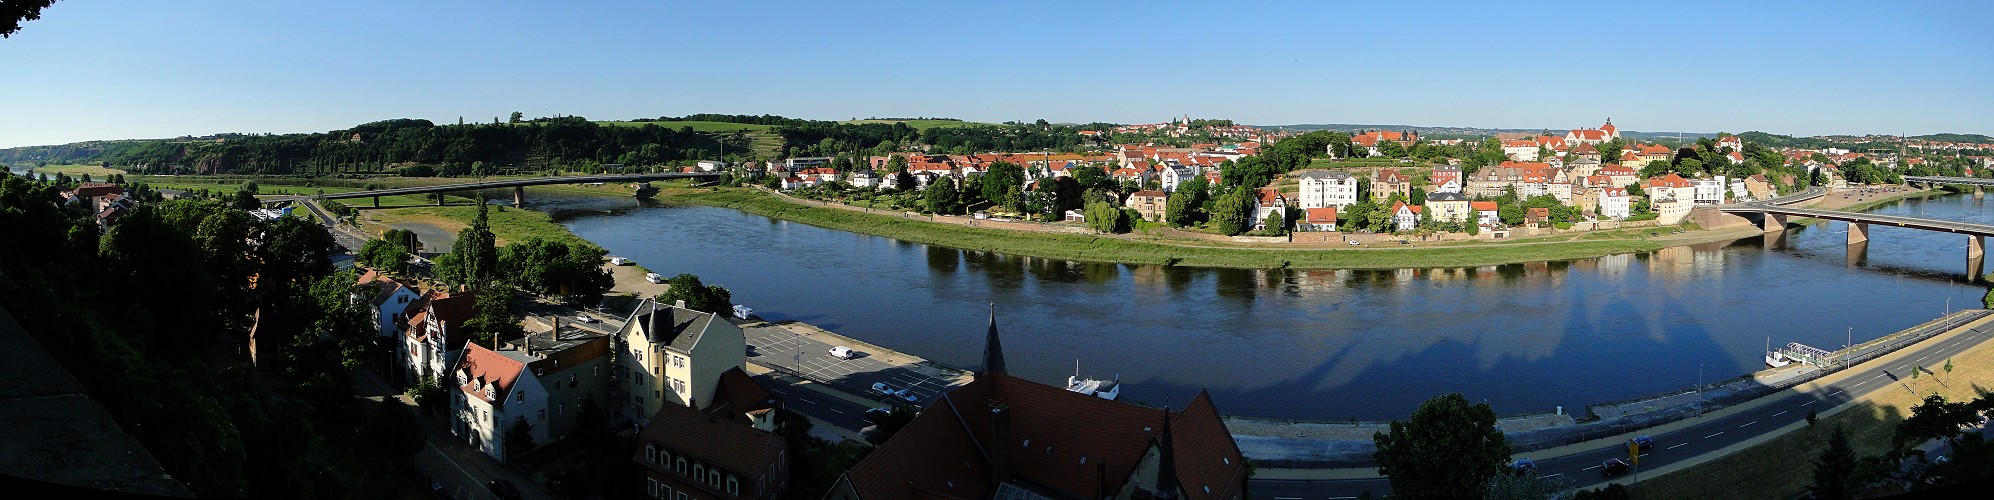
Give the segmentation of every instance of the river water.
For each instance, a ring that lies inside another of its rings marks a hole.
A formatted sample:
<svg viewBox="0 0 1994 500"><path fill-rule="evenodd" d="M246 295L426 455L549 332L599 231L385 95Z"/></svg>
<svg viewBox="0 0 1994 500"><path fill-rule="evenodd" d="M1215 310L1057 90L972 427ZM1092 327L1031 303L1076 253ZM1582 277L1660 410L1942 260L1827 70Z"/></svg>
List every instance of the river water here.
<svg viewBox="0 0 1994 500"><path fill-rule="evenodd" d="M1336 421L1402 419L1428 397L1455 391L1493 404L1499 414L1524 414L1632 398L1694 384L1759 370L1765 344L1803 343L1833 351L1843 344L1848 330L1859 343L1939 316L1949 307L1977 307L1984 288L1965 282L1964 236L1874 226L1865 253L1848 252L1842 222L1796 229L1780 235L1589 259L1458 269L1405 269L1382 271L1211 269L1067 262L952 249L814 227L720 208L670 205L625 198L536 195L528 207L550 211L574 233L662 274L691 273L732 290L734 301L771 320L801 320L862 340L966 369L978 365L989 305L995 302L1010 372L1057 386L1075 367L1091 377L1122 376L1124 400L1156 405L1187 402L1199 389L1209 390L1223 412L1254 416ZM1873 211L1994 223L1994 209L1966 195L1900 201Z"/></svg>

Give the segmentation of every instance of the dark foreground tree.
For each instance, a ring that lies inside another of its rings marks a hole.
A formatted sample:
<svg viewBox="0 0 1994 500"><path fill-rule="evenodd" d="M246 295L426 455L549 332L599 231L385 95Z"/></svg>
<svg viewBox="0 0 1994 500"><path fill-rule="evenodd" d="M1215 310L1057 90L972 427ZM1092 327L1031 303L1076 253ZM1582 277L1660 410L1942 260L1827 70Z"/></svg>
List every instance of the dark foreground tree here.
<svg viewBox="0 0 1994 500"><path fill-rule="evenodd" d="M1828 446L1814 462L1813 483L1809 490L1817 499L1830 500L1851 498L1856 489L1852 480L1858 464L1858 458L1855 451L1849 443L1846 432L1838 426L1831 435Z"/></svg>
<svg viewBox="0 0 1994 500"><path fill-rule="evenodd" d="M1376 451L1373 456L1379 464L1380 473L1387 476L1396 495L1408 498L1465 498L1481 496L1489 478L1504 466L1511 454L1511 449L1502 432L1495 428L1496 415L1487 403L1470 404L1459 392L1426 400L1414 413L1409 422L1392 421L1389 432L1374 433Z"/></svg>
<svg viewBox="0 0 1994 500"><path fill-rule="evenodd" d="M38 20L41 10L53 4L55 0L9 0L0 4L0 38L9 37L20 30L20 22Z"/></svg>

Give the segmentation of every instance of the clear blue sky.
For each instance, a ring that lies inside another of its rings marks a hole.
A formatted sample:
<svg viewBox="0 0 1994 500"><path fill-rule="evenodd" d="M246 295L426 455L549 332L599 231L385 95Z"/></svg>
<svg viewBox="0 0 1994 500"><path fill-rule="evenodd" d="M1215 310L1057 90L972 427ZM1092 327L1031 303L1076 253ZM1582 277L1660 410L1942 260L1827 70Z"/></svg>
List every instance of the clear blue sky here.
<svg viewBox="0 0 1994 500"><path fill-rule="evenodd" d="M1596 127L1607 115L1627 130L1704 132L1758 130L1788 134L1994 132L1993 2L1796 2L1768 7L1755 2L1486 2L1419 5L1381 1L1238 5L1208 2L919 2L846 5L842 2L260 2L63 0L0 45L0 147L113 138L167 137L185 134L326 131L386 118L487 121L514 111L620 119L706 112L839 119L874 116L942 116L984 121L1019 120L1153 122L1174 116L1230 118L1249 124L1356 123L1536 128Z"/></svg>

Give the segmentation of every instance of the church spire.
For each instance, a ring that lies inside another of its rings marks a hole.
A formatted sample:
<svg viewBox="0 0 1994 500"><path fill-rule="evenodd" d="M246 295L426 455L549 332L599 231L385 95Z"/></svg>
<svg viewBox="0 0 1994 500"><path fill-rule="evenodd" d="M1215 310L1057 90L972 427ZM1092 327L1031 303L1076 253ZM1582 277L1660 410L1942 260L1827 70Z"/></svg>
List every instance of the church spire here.
<svg viewBox="0 0 1994 500"><path fill-rule="evenodd" d="M1159 450L1159 461L1156 484L1156 490L1153 497L1160 500L1174 500L1180 496L1182 486L1177 475L1174 453L1173 433L1171 427L1171 411L1167 403L1163 411L1163 421L1159 438L1157 445Z"/></svg>
<svg viewBox="0 0 1994 500"><path fill-rule="evenodd" d="M983 357L983 364L979 375L988 374L1002 374L1006 372L997 326L995 322L995 303L990 303L990 317Z"/></svg>

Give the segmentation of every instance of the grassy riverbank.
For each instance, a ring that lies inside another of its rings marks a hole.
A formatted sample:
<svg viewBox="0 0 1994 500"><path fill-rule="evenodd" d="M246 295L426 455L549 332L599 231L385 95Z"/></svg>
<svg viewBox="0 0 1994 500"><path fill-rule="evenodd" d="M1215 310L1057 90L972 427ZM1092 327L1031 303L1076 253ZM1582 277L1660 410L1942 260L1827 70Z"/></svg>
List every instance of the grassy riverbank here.
<svg viewBox="0 0 1994 500"><path fill-rule="evenodd" d="M535 237L593 244L574 235L564 226L553 221L549 215L538 211L499 206L492 206L487 214L489 226L500 245L521 241ZM389 224L426 224L452 234L466 228L475 217L477 209L475 205L431 206L370 210L364 211L361 217L368 222L380 224L377 230L385 230Z"/></svg>
<svg viewBox="0 0 1994 500"><path fill-rule="evenodd" d="M1038 233L963 227L891 216L802 205L762 192L745 189L716 190L670 190L660 195L666 199L726 208L833 229L888 237L906 241L950 247L1066 260L1239 268L1318 268L1363 269L1461 267L1582 258L1651 250L1699 241L1651 239L1628 233L1621 239L1565 241L1522 241L1510 243L1481 243L1436 247L1339 249L1299 249L1182 245L1104 236Z"/></svg>

